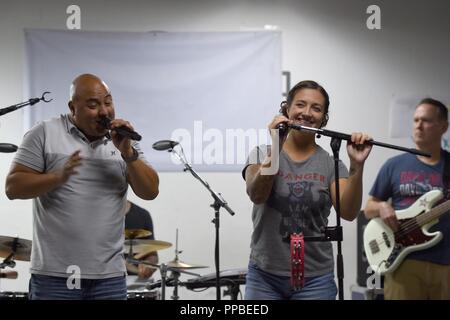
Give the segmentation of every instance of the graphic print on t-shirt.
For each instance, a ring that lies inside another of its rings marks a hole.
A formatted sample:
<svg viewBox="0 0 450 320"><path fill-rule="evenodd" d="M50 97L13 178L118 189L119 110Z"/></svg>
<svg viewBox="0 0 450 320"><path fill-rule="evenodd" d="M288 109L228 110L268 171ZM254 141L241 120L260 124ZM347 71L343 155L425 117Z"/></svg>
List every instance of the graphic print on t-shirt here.
<svg viewBox="0 0 450 320"><path fill-rule="evenodd" d="M417 198L426 193L432 190L438 189L441 190L441 174L437 172L435 173L424 172L408 171L403 171L400 175L400 180L399 189L400 195L405 198L401 202L401 206L409 206L413 204Z"/></svg>
<svg viewBox="0 0 450 320"><path fill-rule="evenodd" d="M279 173L283 179L288 191L288 195L282 195L276 192L272 193L268 200L267 205L280 213L281 217L279 228L279 233L284 241L289 241L291 233L299 233L303 232L304 235L311 235L311 231L320 231L320 227L323 226L323 219L321 215L325 208L327 202L324 194L314 189L317 188L317 181L324 181L324 177L316 173L302 175L302 181L293 181L291 172L287 174ZM303 180L306 176L309 180Z"/></svg>

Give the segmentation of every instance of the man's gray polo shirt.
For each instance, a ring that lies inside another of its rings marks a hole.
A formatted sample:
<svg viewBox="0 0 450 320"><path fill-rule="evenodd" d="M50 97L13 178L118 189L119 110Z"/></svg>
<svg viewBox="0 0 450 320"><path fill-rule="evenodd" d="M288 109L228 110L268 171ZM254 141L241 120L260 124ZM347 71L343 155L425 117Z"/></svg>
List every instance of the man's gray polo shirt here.
<svg viewBox="0 0 450 320"><path fill-rule="evenodd" d="M76 168L79 174L72 175L65 184L33 200L33 233L31 273L54 276L67 277L78 267L82 278L93 279L108 278L124 275L126 271L122 252L123 247L124 214L128 185L126 179L126 163L122 160L120 151L106 138L90 143L71 121L68 115L61 115L61 117L42 122L33 127L26 135L13 161L42 173L46 173L60 170L69 157L77 150L81 150L82 165ZM138 151L142 160L143 156L137 143L132 144Z"/></svg>

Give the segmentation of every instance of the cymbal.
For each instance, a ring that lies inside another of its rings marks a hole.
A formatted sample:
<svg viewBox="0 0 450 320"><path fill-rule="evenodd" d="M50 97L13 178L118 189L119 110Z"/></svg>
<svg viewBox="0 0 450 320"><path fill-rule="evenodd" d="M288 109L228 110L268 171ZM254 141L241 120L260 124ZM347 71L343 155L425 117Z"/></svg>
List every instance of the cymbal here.
<svg viewBox="0 0 450 320"><path fill-rule="evenodd" d="M125 239L129 239L142 238L150 236L152 233L153 232L143 229L125 229L124 233L125 235Z"/></svg>
<svg viewBox="0 0 450 320"><path fill-rule="evenodd" d="M189 264L183 262L178 260L174 260L167 263L167 266L172 268L187 269L206 268L208 268L208 266L197 265Z"/></svg>
<svg viewBox="0 0 450 320"><path fill-rule="evenodd" d="M13 251L14 242L16 248L15 253L13 259L23 261L30 261L31 254L32 242L29 240L18 238L6 236L0 236L0 257L7 258Z"/></svg>
<svg viewBox="0 0 450 320"><path fill-rule="evenodd" d="M135 240L129 239L131 240L125 240L124 245L124 253L130 253L130 249L131 245L133 254L137 254L133 257L136 259L140 259L152 252L165 249L170 247L173 245L168 242L156 240Z"/></svg>

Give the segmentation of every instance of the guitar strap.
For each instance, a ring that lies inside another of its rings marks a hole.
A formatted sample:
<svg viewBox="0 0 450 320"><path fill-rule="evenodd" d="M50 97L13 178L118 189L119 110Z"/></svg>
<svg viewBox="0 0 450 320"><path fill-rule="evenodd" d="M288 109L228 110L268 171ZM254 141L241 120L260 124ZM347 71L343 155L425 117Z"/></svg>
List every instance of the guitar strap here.
<svg viewBox="0 0 450 320"><path fill-rule="evenodd" d="M293 232L290 237L291 261L291 284L293 289L295 290L303 288L304 284L304 238L303 233L298 234Z"/></svg>
<svg viewBox="0 0 450 320"><path fill-rule="evenodd" d="M443 189L444 197L446 200L450 199L450 193L448 189L448 187L450 183L450 153L445 150L443 150L444 158L444 166L442 179L443 183Z"/></svg>

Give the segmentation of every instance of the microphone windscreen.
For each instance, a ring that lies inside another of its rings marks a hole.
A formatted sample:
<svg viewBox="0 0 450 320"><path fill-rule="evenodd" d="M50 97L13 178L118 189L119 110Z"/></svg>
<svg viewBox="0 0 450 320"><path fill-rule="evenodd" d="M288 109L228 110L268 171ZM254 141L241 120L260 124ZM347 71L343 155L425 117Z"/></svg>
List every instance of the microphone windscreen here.
<svg viewBox="0 0 450 320"><path fill-rule="evenodd" d="M108 129L110 128L110 125L111 119L110 119L107 117L101 117L99 121L98 122L103 128Z"/></svg>
<svg viewBox="0 0 450 320"><path fill-rule="evenodd" d="M161 140L156 142L152 145L153 149L160 151L171 149L174 147L179 144L179 142L168 140Z"/></svg>
<svg viewBox="0 0 450 320"><path fill-rule="evenodd" d="M3 153L9 153L16 152L18 148L16 145L7 143L0 143L0 152Z"/></svg>

